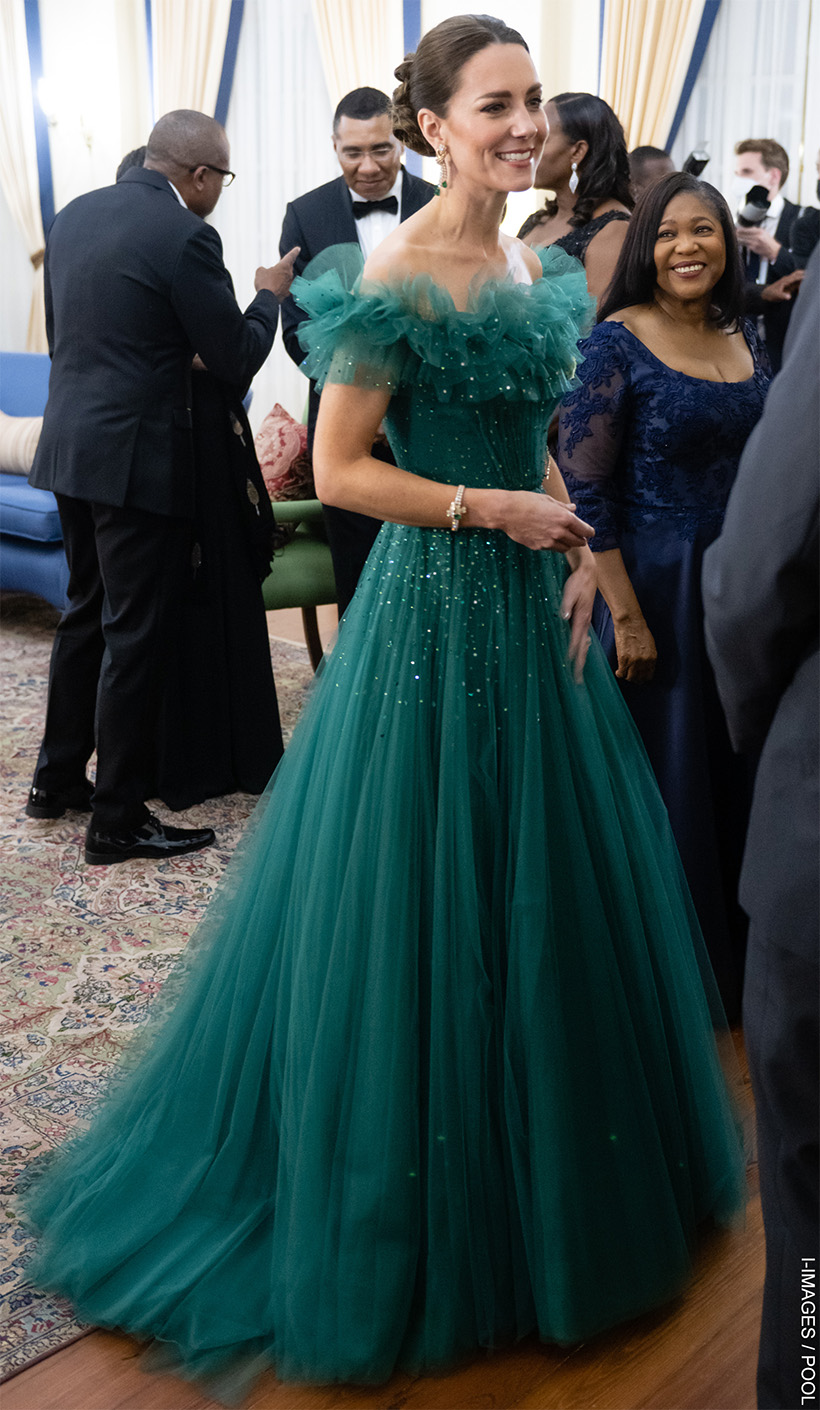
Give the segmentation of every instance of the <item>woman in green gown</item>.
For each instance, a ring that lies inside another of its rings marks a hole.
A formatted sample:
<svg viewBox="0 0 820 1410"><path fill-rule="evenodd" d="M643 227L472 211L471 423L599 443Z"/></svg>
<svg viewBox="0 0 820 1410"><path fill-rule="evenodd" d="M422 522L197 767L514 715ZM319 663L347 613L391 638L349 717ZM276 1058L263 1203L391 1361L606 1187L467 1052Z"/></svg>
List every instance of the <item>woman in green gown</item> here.
<svg viewBox="0 0 820 1410"><path fill-rule="evenodd" d="M268 1363L285 1379L382 1381L398 1366L423 1370L530 1333L569 1344L671 1298L687 1280L697 1225L730 1217L742 1199L742 1158L715 1046L708 965L658 790L607 663L587 633L594 589L588 529L573 513L555 468L542 486L548 419L573 377L576 341L589 313L582 269L560 251L537 256L498 230L507 193L530 186L546 131L539 86L524 40L499 21L466 15L436 27L397 71L396 129L416 150L439 150L442 195L392 234L357 280L314 268L293 290L308 312L306 370L325 383L316 454L321 497L387 520L294 738L142 1052L91 1125L28 1196L42 1236L34 1276L71 1298L84 1319L156 1339L176 1365L225 1392ZM383 419L399 466L371 460L369 449Z"/></svg>

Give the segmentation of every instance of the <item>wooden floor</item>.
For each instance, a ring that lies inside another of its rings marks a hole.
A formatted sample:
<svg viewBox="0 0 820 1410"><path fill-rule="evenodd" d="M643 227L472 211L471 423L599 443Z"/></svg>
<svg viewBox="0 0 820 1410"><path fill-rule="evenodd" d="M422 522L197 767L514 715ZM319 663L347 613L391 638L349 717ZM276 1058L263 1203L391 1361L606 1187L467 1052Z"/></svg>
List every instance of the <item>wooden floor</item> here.
<svg viewBox="0 0 820 1410"><path fill-rule="evenodd" d="M444 1376L416 1378L401 1374L379 1388L293 1386L265 1377L246 1402L249 1410L715 1410L754 1410L756 1357L765 1261L757 1166L750 1165L745 1223L736 1229L710 1233L701 1246L690 1288L676 1303L573 1350L544 1347L532 1339L511 1350L482 1356ZM210 1410L216 1403L180 1379L144 1374L138 1344L122 1335L95 1331L19 1374L0 1388L0 1410ZM742 1033L732 1033L738 1064L735 1098L747 1133L753 1126L753 1102Z"/></svg>
<svg viewBox="0 0 820 1410"><path fill-rule="evenodd" d="M459 1410L622 1410L753 1410L756 1351L764 1264L760 1201L752 1178L745 1229L712 1235L703 1247L691 1287L679 1303L572 1351L551 1349L529 1341L508 1352L483 1357L443 1377L416 1379L401 1375L377 1389L297 1387L266 1378L246 1402L252 1410ZM137 1344L122 1336L96 1331L15 1377L0 1389L1 1410L205 1410L215 1404L182 1380L143 1374Z"/></svg>
<svg viewBox="0 0 820 1410"><path fill-rule="evenodd" d="M401 1375L377 1389L292 1386L267 1377L245 1402L249 1410L722 1410L754 1410L756 1354L764 1268L763 1234L756 1171L752 1168L745 1228L711 1235L702 1248L691 1287L679 1303L574 1350L547 1348L531 1340L508 1352L483 1357L442 1377L417 1378ZM145 1374L140 1367L140 1346L126 1337L97 1330L0 1386L0 1410L211 1410L217 1404L180 1379ZM268 613L269 631L288 640L302 641L301 614L297 611ZM336 628L335 608L319 609L320 634L326 646Z"/></svg>

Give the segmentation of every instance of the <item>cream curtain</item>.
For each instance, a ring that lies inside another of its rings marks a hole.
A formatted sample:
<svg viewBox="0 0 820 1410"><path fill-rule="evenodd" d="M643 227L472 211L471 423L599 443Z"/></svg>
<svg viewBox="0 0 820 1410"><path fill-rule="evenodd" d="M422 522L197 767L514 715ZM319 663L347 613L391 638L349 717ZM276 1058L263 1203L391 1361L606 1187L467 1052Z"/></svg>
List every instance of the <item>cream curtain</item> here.
<svg viewBox="0 0 820 1410"><path fill-rule="evenodd" d="M3 0L0 12L0 183L16 226L22 234L33 269L33 285L26 344L27 351L47 352L44 310L42 265L44 236L39 201L39 178L37 165L30 74L23 0Z"/></svg>
<svg viewBox="0 0 820 1410"><path fill-rule="evenodd" d="M191 109L213 115L220 83L230 16L230 0L151 0L155 101L156 116L181 108Z"/></svg>
<svg viewBox="0 0 820 1410"><path fill-rule="evenodd" d="M394 69L404 56L403 33L403 11L401 0L312 0L312 9L327 87L334 108L344 95L356 87L371 86L391 94L395 86Z"/></svg>
<svg viewBox="0 0 820 1410"><path fill-rule="evenodd" d="M276 261L286 203L341 174L330 139L333 110L326 89L317 36L310 6L290 6L282 0L246 0L227 125L236 180L223 194L209 221L222 237L226 265L231 271L240 305L245 308L254 297L254 273L258 265L270 266ZM308 389L307 380L286 352L278 334L271 353L253 381L254 397L250 415L255 430L277 400L298 419L302 416Z"/></svg>
<svg viewBox="0 0 820 1410"><path fill-rule="evenodd" d="M703 11L703 0L606 0L605 8L600 96L608 102L623 123L629 149L641 145L665 146L683 86Z"/></svg>
<svg viewBox="0 0 820 1410"><path fill-rule="evenodd" d="M671 154L678 167L692 149L705 146L711 159L702 176L728 196L734 171L734 143L747 137L773 137L783 145L790 156L791 172L783 194L800 204L817 205L815 160L820 141L820 0L722 0L704 59Z"/></svg>

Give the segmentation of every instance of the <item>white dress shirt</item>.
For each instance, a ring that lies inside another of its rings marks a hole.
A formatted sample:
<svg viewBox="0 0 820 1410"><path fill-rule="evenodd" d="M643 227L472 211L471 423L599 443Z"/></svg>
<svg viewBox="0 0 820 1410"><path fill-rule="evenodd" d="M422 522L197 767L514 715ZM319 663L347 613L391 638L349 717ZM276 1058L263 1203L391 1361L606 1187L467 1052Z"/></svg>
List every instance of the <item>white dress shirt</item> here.
<svg viewBox="0 0 820 1410"><path fill-rule="evenodd" d="M375 211L356 220L357 236L365 262L378 244L400 224L403 172L400 170L394 185L386 195L397 197L398 208L395 214L385 211ZM362 195L351 189L351 200L371 200L370 196Z"/></svg>
<svg viewBox="0 0 820 1410"><path fill-rule="evenodd" d="M172 181L166 177L177 199L182 206L187 209L187 204L184 200L179 191Z"/></svg>

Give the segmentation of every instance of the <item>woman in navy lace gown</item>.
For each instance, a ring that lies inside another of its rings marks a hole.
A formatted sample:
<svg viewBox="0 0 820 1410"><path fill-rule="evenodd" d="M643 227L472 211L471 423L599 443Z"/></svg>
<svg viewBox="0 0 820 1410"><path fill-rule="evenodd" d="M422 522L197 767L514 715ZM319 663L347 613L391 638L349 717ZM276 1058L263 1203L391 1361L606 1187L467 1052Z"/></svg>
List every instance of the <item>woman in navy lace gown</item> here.
<svg viewBox="0 0 820 1410"><path fill-rule="evenodd" d="M594 526L600 592L594 620L653 765L669 813L729 1017L738 1016L745 944L745 922L736 900L749 796L749 770L732 752L704 644L700 582L703 551L720 533L725 507L745 442L761 413L769 378L752 325L741 320L742 276L729 208L714 187L677 172L648 188L635 210L615 275L590 338L582 342L581 387L567 396L561 410L558 460L579 514Z"/></svg>
<svg viewBox="0 0 820 1410"><path fill-rule="evenodd" d="M517 234L534 249L552 245L579 259L584 266L589 292L599 298L610 283L625 236L627 223L634 203L630 187L629 161L623 128L609 104L590 93L562 93L551 99L545 106L549 132L536 173L535 188L555 193L544 209L528 217Z"/></svg>

